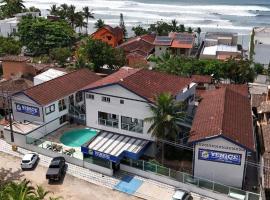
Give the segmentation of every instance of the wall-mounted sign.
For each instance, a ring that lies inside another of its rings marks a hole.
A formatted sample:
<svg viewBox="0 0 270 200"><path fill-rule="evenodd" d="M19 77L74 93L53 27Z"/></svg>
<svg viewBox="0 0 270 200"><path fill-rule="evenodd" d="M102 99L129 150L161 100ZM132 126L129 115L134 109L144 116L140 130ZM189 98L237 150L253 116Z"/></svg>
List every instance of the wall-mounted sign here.
<svg viewBox="0 0 270 200"><path fill-rule="evenodd" d="M241 154L232 153L228 152L224 152L212 150L206 149L199 149L198 155L198 159L201 160L211 161L216 162L226 163L228 164L241 165Z"/></svg>
<svg viewBox="0 0 270 200"><path fill-rule="evenodd" d="M21 104L16 103L16 111L19 112L32 115L35 116L40 116L39 109L39 108L27 105Z"/></svg>

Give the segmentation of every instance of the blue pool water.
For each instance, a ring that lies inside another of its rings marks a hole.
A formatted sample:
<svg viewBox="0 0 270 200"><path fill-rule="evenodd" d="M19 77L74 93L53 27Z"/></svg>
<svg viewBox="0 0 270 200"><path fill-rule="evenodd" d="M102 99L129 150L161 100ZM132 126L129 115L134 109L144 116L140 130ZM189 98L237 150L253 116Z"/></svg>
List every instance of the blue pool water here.
<svg viewBox="0 0 270 200"><path fill-rule="evenodd" d="M75 130L68 131L63 134L60 139L61 143L62 143L67 146L74 147L79 147L83 145L85 143L89 141L94 137L97 135L97 131L92 129L73 129Z"/></svg>

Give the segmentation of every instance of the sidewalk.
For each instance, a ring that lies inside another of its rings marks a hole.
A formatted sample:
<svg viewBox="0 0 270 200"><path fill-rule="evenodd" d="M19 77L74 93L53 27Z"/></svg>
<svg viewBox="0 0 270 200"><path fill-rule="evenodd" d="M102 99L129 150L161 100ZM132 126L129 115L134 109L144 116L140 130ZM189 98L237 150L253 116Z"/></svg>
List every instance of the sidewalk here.
<svg viewBox="0 0 270 200"><path fill-rule="evenodd" d="M108 188L113 190L115 187L127 173L121 171L116 177L112 177L101 174L82 167L78 166L68 163L68 168L67 173L75 177L97 185ZM174 187L149 179L148 179L132 174L135 178L143 181L142 185L138 189L133 195L144 199L155 200L160 200L171 199L174 192ZM31 152L25 149L19 148L17 152L12 151L11 145L0 139L0 151L17 157L21 157L25 154ZM40 160L39 164L43 166L48 167L49 164L52 158L45 156L40 154ZM200 196L196 194L192 194L194 200L201 200Z"/></svg>

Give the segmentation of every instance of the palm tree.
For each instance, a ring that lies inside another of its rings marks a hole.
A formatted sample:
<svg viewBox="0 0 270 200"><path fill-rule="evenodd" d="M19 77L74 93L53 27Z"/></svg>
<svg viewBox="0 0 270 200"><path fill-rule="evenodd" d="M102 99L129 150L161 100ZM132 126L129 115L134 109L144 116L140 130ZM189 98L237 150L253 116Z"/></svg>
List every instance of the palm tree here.
<svg viewBox="0 0 270 200"><path fill-rule="evenodd" d="M38 200L44 200L46 196L48 196L51 192L44 190L44 188L40 186L37 186L37 188L35 194Z"/></svg>
<svg viewBox="0 0 270 200"><path fill-rule="evenodd" d="M161 93L160 95L155 98L155 105L150 105L150 109L152 113L153 116L145 119L145 121L151 123L151 125L147 133L151 133L153 137L155 137L158 143L160 141L162 145L162 166L164 163L164 141L162 140L171 139L176 139L181 129L180 130L180 125L183 118L184 118L185 114L182 110L184 105L183 104L183 103L176 102L173 96L169 93Z"/></svg>
<svg viewBox="0 0 270 200"><path fill-rule="evenodd" d="M13 17L14 15L15 14L19 13L23 11L25 7L23 3L23 0L2 0L0 3L2 4L1 7L2 10L5 17Z"/></svg>
<svg viewBox="0 0 270 200"><path fill-rule="evenodd" d="M58 15L58 6L57 8L56 4L53 4L50 9L50 14L53 15Z"/></svg>
<svg viewBox="0 0 270 200"><path fill-rule="evenodd" d="M175 19L171 21L171 28L173 32L177 32L178 30L178 23Z"/></svg>
<svg viewBox="0 0 270 200"><path fill-rule="evenodd" d="M94 26L96 29L99 29L103 27L104 25L105 27L105 23L102 19L98 19L95 23Z"/></svg>
<svg viewBox="0 0 270 200"><path fill-rule="evenodd" d="M76 8L74 5L70 5L68 8L67 13L67 17L69 21L71 26L74 28L77 15L76 14L76 10L75 12Z"/></svg>
<svg viewBox="0 0 270 200"><path fill-rule="evenodd" d="M75 19L74 24L77 29L77 27L79 28L79 32L81 33L82 27L87 27L87 23L84 21L84 17L82 12L76 12L75 15Z"/></svg>
<svg viewBox="0 0 270 200"><path fill-rule="evenodd" d="M198 35L198 46L200 46L200 40L201 28L199 26L196 30L196 31Z"/></svg>
<svg viewBox="0 0 270 200"><path fill-rule="evenodd" d="M88 6L85 7L83 7L83 15L86 20L87 25L86 28L86 32L88 35L88 24L89 18L95 19L94 18L94 16L91 9L91 12Z"/></svg>
<svg viewBox="0 0 270 200"><path fill-rule="evenodd" d="M58 10L58 15L63 19L67 19L67 18L69 7L67 4L61 4L59 10L58 8L59 12Z"/></svg>

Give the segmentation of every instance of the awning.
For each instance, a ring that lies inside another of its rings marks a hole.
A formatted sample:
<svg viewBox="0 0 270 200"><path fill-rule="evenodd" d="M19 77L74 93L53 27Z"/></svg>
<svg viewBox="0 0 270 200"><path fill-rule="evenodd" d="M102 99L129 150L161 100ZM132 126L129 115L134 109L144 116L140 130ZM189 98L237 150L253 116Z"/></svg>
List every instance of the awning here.
<svg viewBox="0 0 270 200"><path fill-rule="evenodd" d="M109 160L113 162L120 162L120 160L124 157L126 157L137 160L145 151L150 141L149 141L142 139L115 133L106 132L102 132L92 140L87 146L83 146L82 145L81 150L84 154L88 154L104 159Z"/></svg>

